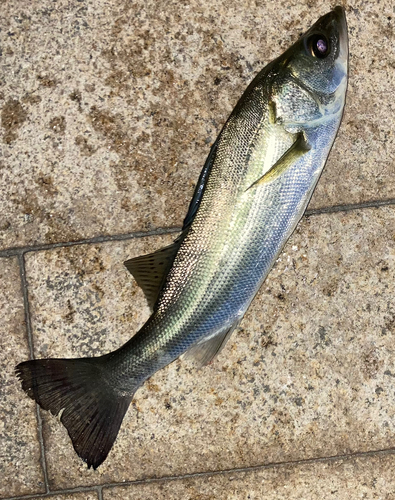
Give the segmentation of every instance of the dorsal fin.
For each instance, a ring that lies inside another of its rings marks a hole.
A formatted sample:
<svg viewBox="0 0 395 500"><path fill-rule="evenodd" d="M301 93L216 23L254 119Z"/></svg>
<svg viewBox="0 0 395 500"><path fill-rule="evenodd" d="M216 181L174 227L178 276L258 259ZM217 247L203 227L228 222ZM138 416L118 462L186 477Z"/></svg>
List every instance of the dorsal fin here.
<svg viewBox="0 0 395 500"><path fill-rule="evenodd" d="M162 288L172 264L185 235L183 232L172 244L152 253L127 260L123 263L142 289L146 297L149 306L152 310Z"/></svg>
<svg viewBox="0 0 395 500"><path fill-rule="evenodd" d="M212 361L217 354L221 351L240 322L240 317L231 326L222 330L207 340L204 340L194 345L185 353L184 358L192 361L199 367L203 367Z"/></svg>
<svg viewBox="0 0 395 500"><path fill-rule="evenodd" d="M199 206L202 197L209 173L213 164L219 141L220 135L211 148L210 152L207 158L198 180L192 199L189 206L188 211L183 223L183 229L187 228L192 222L195 216Z"/></svg>

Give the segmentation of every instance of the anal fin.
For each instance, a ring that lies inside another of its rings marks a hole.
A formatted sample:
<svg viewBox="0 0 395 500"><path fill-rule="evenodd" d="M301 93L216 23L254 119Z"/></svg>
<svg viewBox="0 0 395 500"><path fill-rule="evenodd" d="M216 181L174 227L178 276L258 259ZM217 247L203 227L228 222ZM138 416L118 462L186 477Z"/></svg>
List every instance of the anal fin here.
<svg viewBox="0 0 395 500"><path fill-rule="evenodd" d="M267 172L250 186L247 191L252 188L261 185L273 182L278 178L292 165L311 149L304 136L303 132L299 132L295 141L291 146Z"/></svg>
<svg viewBox="0 0 395 500"><path fill-rule="evenodd" d="M202 367L210 363L219 353L223 348L238 325L241 320L238 320L228 328L222 330L218 333L207 340L204 340L192 346L185 354L185 358L194 362L198 367Z"/></svg>

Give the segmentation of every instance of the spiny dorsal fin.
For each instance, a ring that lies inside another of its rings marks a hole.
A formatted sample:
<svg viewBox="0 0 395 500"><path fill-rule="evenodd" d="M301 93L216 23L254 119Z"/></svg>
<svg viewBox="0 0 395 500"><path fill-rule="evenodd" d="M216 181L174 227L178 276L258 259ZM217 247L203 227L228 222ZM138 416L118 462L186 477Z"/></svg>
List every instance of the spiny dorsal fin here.
<svg viewBox="0 0 395 500"><path fill-rule="evenodd" d="M183 229L187 228L192 222L195 216L199 206L202 197L209 173L211 169L215 156L220 136L219 136L216 141L211 148L210 152L207 158L197 183L194 194L190 203L187 214L184 220Z"/></svg>
<svg viewBox="0 0 395 500"><path fill-rule="evenodd" d="M152 309L158 297L183 239L186 236L183 234L175 240L173 244L157 251L153 253L141 256L125 261L124 264L128 270L142 289L148 302L150 308Z"/></svg>
<svg viewBox="0 0 395 500"><path fill-rule="evenodd" d="M205 341L204 340L199 343L195 344L185 353L184 358L192 361L199 367L203 367L212 361L217 354L221 351L240 322L240 318L236 322L229 327L221 331L214 336Z"/></svg>

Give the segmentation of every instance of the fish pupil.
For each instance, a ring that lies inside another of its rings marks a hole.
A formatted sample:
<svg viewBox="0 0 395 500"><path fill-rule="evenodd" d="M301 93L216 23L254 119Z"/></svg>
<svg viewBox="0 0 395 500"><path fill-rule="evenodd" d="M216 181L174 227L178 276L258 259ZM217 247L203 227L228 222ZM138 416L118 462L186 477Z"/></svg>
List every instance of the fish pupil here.
<svg viewBox="0 0 395 500"><path fill-rule="evenodd" d="M309 45L311 53L313 56L321 59L326 57L329 53L329 44L325 36L321 34L316 34L311 37L309 41Z"/></svg>
<svg viewBox="0 0 395 500"><path fill-rule="evenodd" d="M317 49L320 53L324 54L327 50L327 46L325 41L321 39L317 41Z"/></svg>

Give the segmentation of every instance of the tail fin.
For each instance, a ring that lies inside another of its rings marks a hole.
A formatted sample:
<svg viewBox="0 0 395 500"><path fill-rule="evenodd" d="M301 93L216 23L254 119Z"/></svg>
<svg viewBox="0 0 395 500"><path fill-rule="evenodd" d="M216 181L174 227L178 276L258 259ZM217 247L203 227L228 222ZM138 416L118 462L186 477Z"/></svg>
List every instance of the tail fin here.
<svg viewBox="0 0 395 500"><path fill-rule="evenodd" d="M44 409L57 416L63 409L60 419L66 428L72 441L75 451L87 464L89 469L91 465L95 470L106 458L115 441L121 424L132 398L132 395L123 396L115 392L103 379L103 370L104 364L102 358L83 358L79 359L50 359L32 360L21 363L16 367L16 373L22 384L24 391Z"/></svg>

